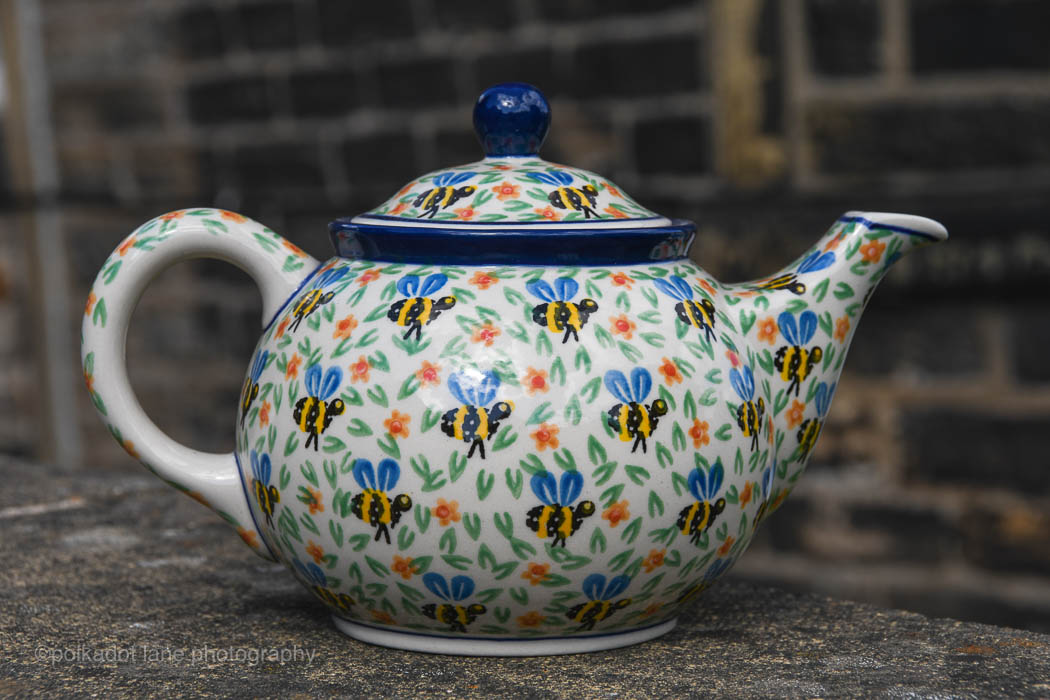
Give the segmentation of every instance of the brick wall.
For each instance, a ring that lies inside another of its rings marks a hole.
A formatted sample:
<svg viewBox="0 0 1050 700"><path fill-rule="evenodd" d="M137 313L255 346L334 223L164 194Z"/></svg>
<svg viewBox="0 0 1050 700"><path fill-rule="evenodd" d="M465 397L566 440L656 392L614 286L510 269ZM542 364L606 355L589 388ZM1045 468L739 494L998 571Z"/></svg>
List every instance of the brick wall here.
<svg viewBox="0 0 1050 700"><path fill-rule="evenodd" d="M534 82L552 99L556 119L544 156L603 172L655 210L696 220L702 230L693 253L717 277L728 280L760 276L781 267L847 209L894 210L933 216L947 224L953 239L896 265L864 318L811 471L734 573L739 576L956 617L1050 630L1050 481L1042 432L1050 426L1049 312L1050 236L1050 5L1040 0L651 0L647 2L568 0L350 2L343 0L42 0L72 307L77 313L95 272L116 241L140 221L167 209L211 203L243 212L276 228L317 257L327 257L326 219L370 208L419 172L480 156L468 122L478 90L502 79ZM150 289L137 312L128 343L132 379L149 413L172 435L202 449L228 449L238 386L257 331L260 303L246 276L225 265L201 262L176 267ZM27 371L36 353L29 338L9 340L27 312L10 296L26 290L23 245L0 239L5 296L0 297L0 415L0 450L32 453L41 415ZM72 387L67 416L82 427L84 469L137 469L101 430L80 387Z"/></svg>

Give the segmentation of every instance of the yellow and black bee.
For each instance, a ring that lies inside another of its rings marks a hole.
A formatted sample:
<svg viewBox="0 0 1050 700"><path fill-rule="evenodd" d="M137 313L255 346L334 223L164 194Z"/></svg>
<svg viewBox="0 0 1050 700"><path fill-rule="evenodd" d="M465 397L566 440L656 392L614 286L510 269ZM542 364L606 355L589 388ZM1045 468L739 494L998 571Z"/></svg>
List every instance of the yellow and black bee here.
<svg viewBox="0 0 1050 700"><path fill-rule="evenodd" d="M681 510L676 524L683 535L689 535L692 544L698 544L703 533L711 527L718 515L724 511L726 504L725 498L714 499L721 487L724 477L724 470L719 460L710 469L706 475L698 468L690 472L688 479L688 488L696 501Z"/></svg>
<svg viewBox="0 0 1050 700"><path fill-rule="evenodd" d="M530 484L533 491L542 504L534 507L527 512L526 526L537 534L539 538L552 537L551 547L559 546L565 547L567 538L579 530L585 518L594 514L596 510L595 504L589 500L582 501L573 508L573 504L579 497L582 491L583 483L583 476L578 471L567 471L562 474L560 486L553 475L547 472L543 472L533 475Z"/></svg>
<svg viewBox="0 0 1050 700"><path fill-rule="evenodd" d="M470 577L460 575L453 577L449 583L443 575L433 572L423 574L424 585L436 596L447 602L436 604L427 604L421 607L421 613L425 616L447 625L451 631L465 633L467 627L478 617L487 611L486 606L478 603L463 605L458 603L472 596L476 585Z"/></svg>
<svg viewBox="0 0 1050 700"><path fill-rule="evenodd" d="M826 383L822 382L817 385L814 401L817 411L817 416L804 421L799 428L797 436L799 442L798 455L798 461L804 461L815 446L820 435L823 423L829 408L832 395L835 389L836 383L829 387Z"/></svg>
<svg viewBox="0 0 1050 700"><path fill-rule="evenodd" d="M803 295L806 290L806 285L798 280L798 275L825 269L835 262L835 251L827 251L822 253L818 250L803 259L797 270L781 274L749 286L749 289L756 291L774 291L783 289L797 295Z"/></svg>
<svg viewBox="0 0 1050 700"><path fill-rule="evenodd" d="M294 563L296 569L306 581L311 591L323 602L330 607L345 613L349 613L351 608L355 603L352 597L344 593L336 593L329 588L327 578L323 570L316 563L302 564L297 558Z"/></svg>
<svg viewBox="0 0 1050 700"><path fill-rule="evenodd" d="M472 457L477 449L482 459L485 458L484 441L491 438L499 431L500 421L510 416L513 409L513 403L504 401L495 403L489 408L484 407L493 401L501 383L499 377L493 371L481 372L471 369L464 369L449 376L448 385L452 394L462 405L458 408L449 410L443 415L441 429L448 436L471 444L467 456Z"/></svg>
<svg viewBox="0 0 1050 700"><path fill-rule="evenodd" d="M305 292L296 303L292 310L292 315L295 320L288 329L293 332L297 330L302 321L333 299L335 292L323 290L344 277L347 271L346 266L323 271L311 284L311 289Z"/></svg>
<svg viewBox="0 0 1050 700"><path fill-rule="evenodd" d="M260 392L259 380L268 360L269 354L266 350L256 352L250 371L242 391L241 410L241 424L242 428L253 402Z"/></svg>
<svg viewBox="0 0 1050 700"><path fill-rule="evenodd" d="M427 325L440 316L441 312L452 308L456 303L455 296L447 296L432 300L429 295L440 289L447 281L447 276L437 273L428 276L421 283L418 275L407 275L399 280L396 285L398 292L408 298L397 301L391 305L387 315L388 319L407 329L403 337L406 341L414 331L416 340L420 339L422 326Z"/></svg>
<svg viewBox="0 0 1050 700"><path fill-rule="evenodd" d="M392 498L388 493L396 486L400 475L399 464L390 458L378 462L378 475L370 461L358 458L353 467L353 477L363 490L360 494L355 495L351 502L351 511L353 515L376 529L375 542L385 535L387 545L391 543L390 530L398 524L403 513L408 512L412 507L412 499L405 493Z"/></svg>
<svg viewBox="0 0 1050 700"><path fill-rule="evenodd" d="M581 212L585 218L602 218L594 209L597 202L598 189L589 183L580 187L572 186L573 178L570 174L558 171L552 172L531 172L527 174L530 178L542 183L556 187L556 189L548 194L548 202L557 208Z"/></svg>
<svg viewBox="0 0 1050 700"><path fill-rule="evenodd" d="M597 302L589 298L582 299L578 304L570 301L578 293L579 285L573 278L563 277L555 280L554 287L544 280L533 280L526 284L528 291L545 302L534 307L532 315L534 322L554 332L564 331L562 343L566 343L571 335L575 340L579 340L578 333L587 322L590 315L599 309Z"/></svg>
<svg viewBox="0 0 1050 700"><path fill-rule="evenodd" d="M817 345L807 350L804 346L813 338L817 324L817 317L815 313L807 310L801 314L797 326L793 315L786 311L778 315L778 325L781 332L790 345L783 346L777 350L774 362L777 370L784 381L789 381L787 392L794 391L797 398L801 384L811 373L815 364L821 360L824 351Z"/></svg>
<svg viewBox="0 0 1050 700"><path fill-rule="evenodd" d="M703 298L698 301L693 300L693 288L680 276L672 275L666 279L657 279L653 281L656 287L665 294L678 301L675 308L679 320L689 326L693 326L703 331L707 340L712 343L715 338L714 330L715 324L715 306L709 299Z"/></svg>
<svg viewBox="0 0 1050 700"><path fill-rule="evenodd" d="M626 598L613 602L613 600L627 589L632 580L625 575L618 575L607 582L605 576L601 574L591 574L584 581L582 585L583 590L589 601L572 607L566 614L570 620L581 624L577 631L592 631L596 623L608 619L617 610L624 608L632 602L630 598Z"/></svg>
<svg viewBox="0 0 1050 700"><path fill-rule="evenodd" d="M716 579L726 572L732 564L734 560L732 558L720 559L711 564L705 572L701 581L688 588L677 598L676 603L683 604L688 602L710 587Z"/></svg>
<svg viewBox="0 0 1050 700"><path fill-rule="evenodd" d="M268 454L259 455L256 451L252 449L250 456L253 479L253 488L259 508L265 516L267 525L272 526L272 520L276 507L280 502L280 493L276 486L270 484L272 467L270 458Z"/></svg>
<svg viewBox="0 0 1050 700"><path fill-rule="evenodd" d="M434 180L434 187L421 193L413 202L413 206L423 210L418 218L433 218L442 209L446 209L464 197L471 196L477 189L474 185L468 185L456 188L455 185L470 179L477 173L471 172L465 172L459 173L448 172L438 175Z"/></svg>
<svg viewBox="0 0 1050 700"><path fill-rule="evenodd" d="M342 369L337 366L330 367L324 374L323 379L320 364L315 364L306 371L305 380L306 395L298 400L293 411L293 418L301 431L307 433L308 437L304 447L309 447L312 441L315 451L318 449L319 437L330 425L333 417L340 415L345 411L345 403L340 399L328 400L336 393L342 382Z"/></svg>
<svg viewBox="0 0 1050 700"><path fill-rule="evenodd" d="M742 372L734 368L730 373L730 381L735 391L741 400L736 413L737 423L745 436L752 436L751 451L757 449L765 410L765 403L762 397L754 400L755 385L753 373L750 367L744 366Z"/></svg>
<svg viewBox="0 0 1050 700"><path fill-rule="evenodd" d="M656 429L660 417L666 414L668 410L667 403L662 399L656 399L648 407L642 403L651 390L652 382L650 373L642 367L635 367L631 372L630 385L622 372L615 370L607 371L604 378L605 387L621 402L608 410L606 420L608 425L618 432L620 440L626 442L634 440L631 452L634 453L640 444L645 454L647 447L647 440Z"/></svg>

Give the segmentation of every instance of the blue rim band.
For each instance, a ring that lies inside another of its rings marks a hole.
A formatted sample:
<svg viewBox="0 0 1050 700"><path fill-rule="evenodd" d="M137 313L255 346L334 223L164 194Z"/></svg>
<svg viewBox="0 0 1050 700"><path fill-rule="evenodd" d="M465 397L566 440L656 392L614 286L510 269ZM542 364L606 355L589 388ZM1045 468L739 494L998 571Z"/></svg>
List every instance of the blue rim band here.
<svg viewBox="0 0 1050 700"><path fill-rule="evenodd" d="M665 262L686 258L697 229L691 221L673 220L669 226L636 229L572 228L519 230L507 229L479 231L434 227L403 227L355 223L345 218L329 223L330 235L338 256L351 259L365 259L385 262L445 265L536 265L601 266Z"/></svg>

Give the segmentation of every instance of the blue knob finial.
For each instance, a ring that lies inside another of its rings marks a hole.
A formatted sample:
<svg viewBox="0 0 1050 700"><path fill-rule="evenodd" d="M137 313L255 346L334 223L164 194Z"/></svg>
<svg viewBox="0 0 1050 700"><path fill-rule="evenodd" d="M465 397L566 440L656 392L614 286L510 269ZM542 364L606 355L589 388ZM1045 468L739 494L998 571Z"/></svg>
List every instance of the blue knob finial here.
<svg viewBox="0 0 1050 700"><path fill-rule="evenodd" d="M536 155L546 136L551 119L549 103L536 87L523 83L503 83L487 89L480 96L473 111L473 122L476 133L488 157Z"/></svg>

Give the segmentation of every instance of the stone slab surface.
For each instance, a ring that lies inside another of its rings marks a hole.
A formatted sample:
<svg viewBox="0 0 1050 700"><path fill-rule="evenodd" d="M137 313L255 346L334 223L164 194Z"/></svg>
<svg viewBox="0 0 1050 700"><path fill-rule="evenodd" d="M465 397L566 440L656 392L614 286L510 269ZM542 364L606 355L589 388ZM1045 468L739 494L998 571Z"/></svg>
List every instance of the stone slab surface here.
<svg viewBox="0 0 1050 700"><path fill-rule="evenodd" d="M0 695L167 695L291 697L296 695L365 696L663 697L739 696L1050 697L1050 636L957 621L929 619L916 614L727 581L711 589L682 617L676 630L655 641L615 651L561 657L476 659L393 651L353 641L336 632L325 611L280 567L256 558L216 516L148 475L68 476L51 467L0 458L0 674Z"/></svg>

